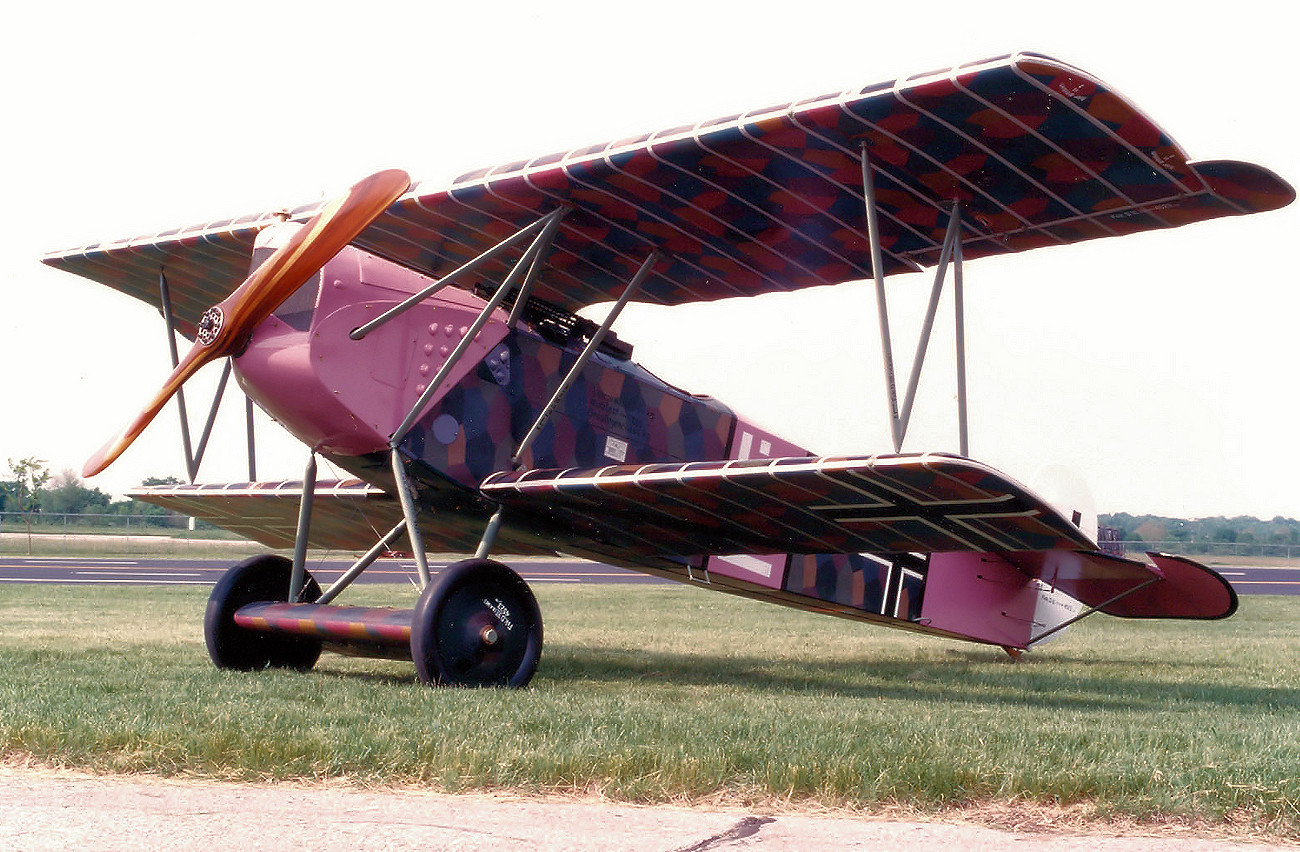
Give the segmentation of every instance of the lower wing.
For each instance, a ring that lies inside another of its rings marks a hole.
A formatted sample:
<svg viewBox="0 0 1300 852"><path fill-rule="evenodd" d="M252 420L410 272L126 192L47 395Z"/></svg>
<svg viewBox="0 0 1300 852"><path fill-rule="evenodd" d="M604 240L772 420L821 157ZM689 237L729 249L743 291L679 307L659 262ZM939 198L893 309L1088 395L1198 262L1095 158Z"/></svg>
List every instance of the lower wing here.
<svg viewBox="0 0 1300 852"><path fill-rule="evenodd" d="M639 554L691 556L743 553L891 553L951 551L1000 552L1095 548L1095 543L1040 498L993 469L965 458L934 454L840 458L792 458L607 467L587 470L533 470L494 474L480 487L486 497L549 525Z"/></svg>
<svg viewBox="0 0 1300 852"><path fill-rule="evenodd" d="M970 610L989 585L1025 588L1032 581L1064 592L1089 608L1123 617L1220 618L1233 614L1238 603L1231 586L1213 571L1181 557L1152 554L1152 565L1099 553L1095 542L1040 497L994 469L962 457L926 454L839 458L794 458L610 467L584 470L531 470L494 474L480 488L485 496L502 504L514 524L523 516L555 538L574 546L644 557L692 557L749 554L870 554L888 559L906 553L929 553L925 597L931 610L945 594L951 598L947 611ZM762 585L779 589L787 585L776 573L788 561L764 558Z"/></svg>

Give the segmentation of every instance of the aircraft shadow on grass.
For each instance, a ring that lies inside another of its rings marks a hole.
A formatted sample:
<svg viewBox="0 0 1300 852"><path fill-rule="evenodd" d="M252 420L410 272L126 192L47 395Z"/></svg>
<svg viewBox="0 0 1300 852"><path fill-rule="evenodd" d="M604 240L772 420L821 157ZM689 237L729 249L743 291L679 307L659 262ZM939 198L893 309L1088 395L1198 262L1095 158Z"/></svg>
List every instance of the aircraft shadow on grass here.
<svg viewBox="0 0 1300 852"><path fill-rule="evenodd" d="M906 699L948 704L973 704L1060 709L1151 710L1178 704L1209 704L1227 708L1300 709L1300 689L1220 684L1151 678L1152 668L1194 669L1206 676L1229 665L1209 666L1137 659L1129 663L1106 663L1115 676L1061 673L1054 667L1063 666L1084 671L1095 667L1095 659L1058 657L993 664L999 659L991 653L951 651L944 660L912 662L873 662L868 659L836 661L797 660L777 661L768 658L694 653L649 652L635 648L597 649L581 646L560 646L550 649L546 681L579 685L583 682L657 682L695 686L733 686L745 691L776 694L823 693L851 699Z"/></svg>
<svg viewBox="0 0 1300 852"><path fill-rule="evenodd" d="M548 646L546 675L537 685L581 692L584 684L667 684L692 687L734 687L739 691L762 695L823 694L851 700L900 699L944 705L995 706L1065 710L1148 712L1179 706L1213 705L1227 710L1300 712L1300 688L1249 686L1152 678L1150 672L1157 668L1197 672L1207 678L1232 668L1228 663L1209 664L1148 659L1106 663L1113 676L1097 675L1095 660L1082 656L1024 656L1014 663L988 651L949 650L941 660L875 662L869 659L823 660L774 660L768 657L650 651L634 648L594 647L556 643ZM411 683L410 675L396 671L361 671L344 664L321 667L320 674L348 681L366 681L378 686L403 687ZM1075 674L1058 670L1063 667L1093 673Z"/></svg>

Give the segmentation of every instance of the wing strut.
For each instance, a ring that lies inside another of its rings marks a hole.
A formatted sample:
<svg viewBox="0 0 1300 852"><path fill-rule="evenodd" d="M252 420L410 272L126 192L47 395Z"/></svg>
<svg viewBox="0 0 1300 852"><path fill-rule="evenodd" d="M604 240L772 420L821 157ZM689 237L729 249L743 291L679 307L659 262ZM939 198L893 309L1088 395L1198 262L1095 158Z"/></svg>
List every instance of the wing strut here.
<svg viewBox="0 0 1300 852"><path fill-rule="evenodd" d="M1154 576L1146 580L1100 604L1087 608L1075 616L1053 627L1030 639L1027 645L1031 646L1064 629L1148 587L1162 580L1161 576Z"/></svg>
<svg viewBox="0 0 1300 852"><path fill-rule="evenodd" d="M525 301L540 265L539 261L552 242L562 219L569 209L562 206L512 235L434 284L352 332L352 339L360 339L381 324L390 320L513 243L531 234L536 236L488 301L390 438L390 460L404 516L404 526L409 537L422 587L427 586L431 579L423 544L418 527L418 508L415 502L415 494L399 450L400 445L432 397L455 368L487 322L509 294L517 288L516 308ZM478 550L484 556L491 547L502 522L499 510L489 522ZM355 568L357 575L364 567L364 557ZM395 528L384 539L395 538L399 531ZM383 546L383 540L375 548Z"/></svg>
<svg viewBox="0 0 1300 852"><path fill-rule="evenodd" d="M964 457L969 457L968 411L967 404L965 328L963 266L963 243L959 237L953 245L953 274L955 333L955 362L957 393L959 439L959 454ZM960 208L954 204L953 217L959 216Z"/></svg>
<svg viewBox="0 0 1300 852"><path fill-rule="evenodd" d="M954 267L954 308L956 327L956 374L958 404L959 455L969 457L965 364L964 302L961 241L962 222L960 205L954 200L928 304L902 405L900 410L889 320L876 195L872 170L867 144L863 143L861 150L861 166L864 198L876 297L891 435L895 452L900 452L910 420L932 329L948 266Z"/></svg>
<svg viewBox="0 0 1300 852"><path fill-rule="evenodd" d="M885 277L875 191L867 144L864 140L861 147L861 165L872 270L874 279L887 393L888 413L895 453L901 451L902 440L892 346L892 336L890 332L885 286Z"/></svg>
<svg viewBox="0 0 1300 852"><path fill-rule="evenodd" d="M251 398L245 395L245 423L247 450L248 478L250 482L257 482L256 467L256 447L254 433L254 404Z"/></svg>
<svg viewBox="0 0 1300 852"><path fill-rule="evenodd" d="M556 390L536 418L512 457L512 466L518 468L523 455L536 439L557 405L567 392L596 351L626 305L662 257L660 251L652 250L582 351ZM495 542L503 520L504 507L499 507L489 521L475 554L475 558L486 558ZM516 302L515 311L524 303L523 292Z"/></svg>
<svg viewBox="0 0 1300 852"><path fill-rule="evenodd" d="M640 267L598 329L591 337L582 352L548 402L543 408L526 434L513 456L512 465L517 468L523 455L539 435L558 403L568 391L599 346L629 300L638 290L662 256L658 251L654 249Z"/></svg>
<svg viewBox="0 0 1300 852"><path fill-rule="evenodd" d="M540 256L539 242L542 248L549 246L560 221L570 208L561 207L521 229L429 286L365 324L352 331L349 336L354 340L360 340L373 330L398 316L436 292L467 274L515 243L538 232L542 232L516 266L516 270L531 259L538 260ZM530 287L540 264L534 261L521 290ZM517 300L517 304L522 304L523 298ZM512 322L518 318L512 315Z"/></svg>
<svg viewBox="0 0 1300 852"><path fill-rule="evenodd" d="M177 389L177 397L181 436L187 472L190 483L195 482L232 370L232 360L227 358L196 449L194 448L183 386ZM166 328L170 356L173 369L179 365L179 355L176 340L176 327L165 269L159 268L160 305ZM246 400L246 433L248 452L249 482L256 480L255 451L252 400Z"/></svg>
<svg viewBox="0 0 1300 852"><path fill-rule="evenodd" d="M515 287L526 270L530 270L535 259L548 247L558 227L559 220L568 209L562 208L544 217L525 231L541 228L541 233L536 237L474 321L437 373L431 380L400 426L396 429L390 440L390 447L395 449L401 442L429 401L456 366L493 313ZM405 304L408 308L412 300L407 301L352 333L353 339L359 339L382 320L395 316ZM530 282L531 277L524 281L524 287ZM526 296L521 286L520 296Z"/></svg>

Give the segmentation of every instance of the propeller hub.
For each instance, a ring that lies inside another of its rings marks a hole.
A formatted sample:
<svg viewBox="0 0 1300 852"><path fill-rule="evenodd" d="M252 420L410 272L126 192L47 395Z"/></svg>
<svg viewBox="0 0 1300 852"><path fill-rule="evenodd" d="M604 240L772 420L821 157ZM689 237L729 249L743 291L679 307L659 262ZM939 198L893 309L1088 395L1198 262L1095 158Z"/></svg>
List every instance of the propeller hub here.
<svg viewBox="0 0 1300 852"><path fill-rule="evenodd" d="M219 306L213 306L204 312L197 325L197 342L205 346L210 345L217 339L224 323L224 314Z"/></svg>

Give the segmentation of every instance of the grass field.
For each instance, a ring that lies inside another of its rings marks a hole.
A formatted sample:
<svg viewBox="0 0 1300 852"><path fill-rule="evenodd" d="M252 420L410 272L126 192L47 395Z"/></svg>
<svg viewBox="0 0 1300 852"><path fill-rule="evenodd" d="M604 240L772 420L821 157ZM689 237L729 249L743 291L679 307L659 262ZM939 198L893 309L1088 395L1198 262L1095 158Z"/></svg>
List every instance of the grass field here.
<svg viewBox="0 0 1300 852"><path fill-rule="evenodd" d="M592 794L636 802L724 802L934 812L975 807L1044 807L1085 819L1126 819L1300 838L1300 598L1246 597L1237 616L1223 623L1131 622L1098 616L1013 665L996 649L924 638L678 587L539 586L547 639L540 672L529 689L520 692L431 689L416 683L411 664L326 656L311 674L217 672L207 660L200 629L206 591L161 588L79 588L9 585L0 588L0 749L7 758L92 770L241 779L343 779L360 784ZM351 602L411 604L407 588L366 587Z"/></svg>

